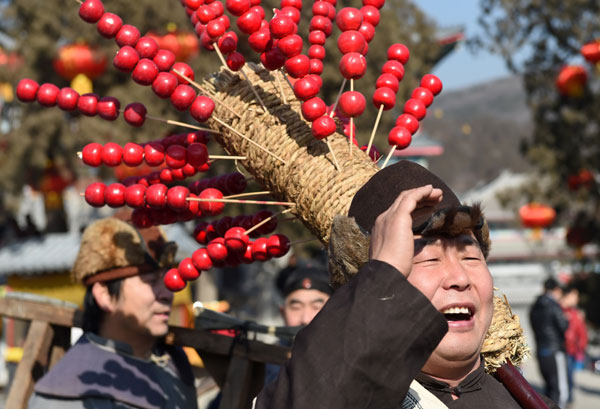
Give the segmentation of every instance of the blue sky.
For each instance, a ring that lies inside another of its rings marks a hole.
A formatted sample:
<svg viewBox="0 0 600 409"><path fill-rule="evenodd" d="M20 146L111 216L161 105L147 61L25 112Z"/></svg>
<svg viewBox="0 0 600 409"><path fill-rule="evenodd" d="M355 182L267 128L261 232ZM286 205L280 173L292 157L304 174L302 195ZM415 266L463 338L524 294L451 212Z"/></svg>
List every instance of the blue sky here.
<svg viewBox="0 0 600 409"><path fill-rule="evenodd" d="M432 73L440 77L446 90L463 88L475 84L510 75L502 59L498 56L482 51L472 55L465 45L461 46L437 65ZM460 25L465 26L465 33L467 38L483 31L477 23L477 19L480 14L478 0L414 0L415 3L441 27Z"/></svg>

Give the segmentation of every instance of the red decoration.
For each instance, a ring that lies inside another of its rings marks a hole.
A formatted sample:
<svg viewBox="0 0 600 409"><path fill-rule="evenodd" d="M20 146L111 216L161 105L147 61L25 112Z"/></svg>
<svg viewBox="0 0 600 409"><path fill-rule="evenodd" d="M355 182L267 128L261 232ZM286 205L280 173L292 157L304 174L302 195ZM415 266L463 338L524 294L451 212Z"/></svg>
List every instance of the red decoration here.
<svg viewBox="0 0 600 409"><path fill-rule="evenodd" d="M547 227L553 223L556 217L556 211L549 206L537 203L530 203L522 206L519 210L519 215L522 223L525 227L534 228L542 228Z"/></svg>
<svg viewBox="0 0 600 409"><path fill-rule="evenodd" d="M163 35L159 35L155 33L148 33L146 36L156 41L159 48L171 51L175 56L176 61L186 61L197 54L199 50L199 44L198 37L194 32L186 31L174 31Z"/></svg>
<svg viewBox="0 0 600 409"><path fill-rule="evenodd" d="M587 72L583 67L575 65L570 65L562 68L556 79L556 85L560 94L569 97L581 97L584 92L584 88L587 81Z"/></svg>
<svg viewBox="0 0 600 409"><path fill-rule="evenodd" d="M581 49L581 53L585 59L589 62L593 64L600 62L600 41L598 40L585 44Z"/></svg>

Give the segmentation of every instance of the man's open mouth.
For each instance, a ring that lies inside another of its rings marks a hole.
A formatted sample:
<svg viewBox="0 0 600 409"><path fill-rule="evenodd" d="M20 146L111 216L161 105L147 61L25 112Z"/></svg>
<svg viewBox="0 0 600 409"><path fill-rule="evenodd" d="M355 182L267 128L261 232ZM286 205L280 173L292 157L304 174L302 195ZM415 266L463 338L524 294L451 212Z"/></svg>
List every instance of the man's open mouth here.
<svg viewBox="0 0 600 409"><path fill-rule="evenodd" d="M473 308L465 306L456 306L447 308L442 311L445 317L449 321L466 321L470 320L474 313Z"/></svg>

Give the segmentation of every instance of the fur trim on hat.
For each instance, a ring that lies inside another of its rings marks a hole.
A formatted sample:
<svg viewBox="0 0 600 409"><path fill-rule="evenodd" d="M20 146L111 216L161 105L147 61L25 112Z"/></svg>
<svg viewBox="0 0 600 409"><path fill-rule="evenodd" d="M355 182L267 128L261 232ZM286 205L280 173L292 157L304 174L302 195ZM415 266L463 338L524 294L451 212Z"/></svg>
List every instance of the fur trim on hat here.
<svg viewBox="0 0 600 409"><path fill-rule="evenodd" d="M86 228L83 234L81 244L72 272L72 276L74 280L81 283L86 277L111 268L142 265L145 260L146 252L140 236L134 228L126 222L113 218L106 218L93 223Z"/></svg>
<svg viewBox="0 0 600 409"><path fill-rule="evenodd" d="M330 284L332 288L337 289L348 281L369 259L370 234L360 228L353 217L338 215L333 220L328 251L329 257ZM475 203L472 207L453 208L434 214L420 234L425 235L441 234L453 237L464 233L473 232L480 246L483 255L487 258L490 248L489 230L480 205Z"/></svg>

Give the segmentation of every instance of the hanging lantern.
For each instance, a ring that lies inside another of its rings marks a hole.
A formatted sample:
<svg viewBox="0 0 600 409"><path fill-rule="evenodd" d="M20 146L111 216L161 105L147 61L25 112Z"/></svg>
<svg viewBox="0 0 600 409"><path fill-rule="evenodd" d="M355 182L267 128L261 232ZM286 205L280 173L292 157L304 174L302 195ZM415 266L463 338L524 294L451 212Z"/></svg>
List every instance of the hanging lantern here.
<svg viewBox="0 0 600 409"><path fill-rule="evenodd" d="M570 65L562 68L556 79L556 85L561 95L572 97L579 97L583 96L584 90L587 80L587 73L583 67L574 65Z"/></svg>
<svg viewBox="0 0 600 409"><path fill-rule="evenodd" d="M581 47L581 53L584 58L589 62L593 64L600 62L600 41L597 40L586 44Z"/></svg>
<svg viewBox="0 0 600 409"><path fill-rule="evenodd" d="M101 52L98 48L90 46L84 43L77 43L64 46L59 49L58 55L53 62L54 69L60 75L67 80L71 80L79 74L83 74L92 80L98 77L105 71L107 63L107 58L105 54Z"/></svg>
<svg viewBox="0 0 600 409"><path fill-rule="evenodd" d="M148 33L147 35L155 40L161 49L166 49L174 53L177 61L187 61L189 58L198 53L199 45L198 39L195 33L186 31L173 31L161 36L155 33Z"/></svg>
<svg viewBox="0 0 600 409"><path fill-rule="evenodd" d="M519 215L523 226L536 229L547 227L553 223L556 217L556 211L549 206L537 203L530 203L522 206L519 210Z"/></svg>

